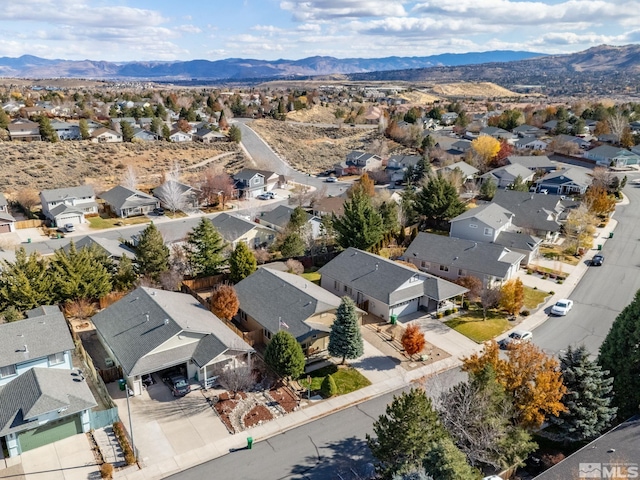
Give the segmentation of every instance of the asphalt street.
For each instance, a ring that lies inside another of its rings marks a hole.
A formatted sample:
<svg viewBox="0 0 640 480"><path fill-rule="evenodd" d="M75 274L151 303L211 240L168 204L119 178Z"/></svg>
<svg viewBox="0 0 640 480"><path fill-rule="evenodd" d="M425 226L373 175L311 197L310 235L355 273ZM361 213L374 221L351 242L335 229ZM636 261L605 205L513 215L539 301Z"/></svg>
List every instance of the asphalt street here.
<svg viewBox="0 0 640 480"><path fill-rule="evenodd" d="M605 243L602 252L606 258L602 267L590 267L570 296L575 305L566 317L551 317L543 324L534 330L533 342L550 354L561 354L570 345L577 346L583 343L593 355L597 355L600 346L610 329L613 322L622 309L632 301L636 292L640 289L640 203L640 188L628 184L624 191L630 202L626 205L617 208L615 214L618 224L613 237ZM595 239L594 245L598 244L599 239ZM630 175L629 179L635 178Z"/></svg>
<svg viewBox="0 0 640 480"><path fill-rule="evenodd" d="M184 471L168 478L179 480L197 480L231 474L236 478L247 480L281 480L290 479L323 480L329 479L354 480L372 468L372 458L366 443L366 434L371 433L374 420L384 412L385 408L401 390L385 395L335 413L310 423L282 433L267 440L255 443L251 450L242 449ZM425 385L428 392L433 396L461 381L466 377L456 368L428 380Z"/></svg>

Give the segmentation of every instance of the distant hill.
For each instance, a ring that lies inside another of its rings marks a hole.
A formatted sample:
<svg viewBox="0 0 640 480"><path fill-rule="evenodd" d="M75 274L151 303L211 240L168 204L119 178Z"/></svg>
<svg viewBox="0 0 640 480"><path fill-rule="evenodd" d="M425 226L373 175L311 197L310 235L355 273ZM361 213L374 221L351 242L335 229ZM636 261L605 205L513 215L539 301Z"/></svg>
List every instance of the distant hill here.
<svg viewBox="0 0 640 480"><path fill-rule="evenodd" d="M60 60L50 60L28 55L17 58L0 57L0 75L5 77L26 78L76 78L99 79L146 79L160 81L172 81L198 79L203 80L234 80L346 74L440 67L446 66L450 67L482 64L490 62L509 62L545 56L544 54L518 51L490 51L484 52L457 54L444 54L421 57L393 57L366 59L362 58L341 59L325 56L318 56L295 60L282 60L271 61L233 58L215 61L195 60L180 62L134 62L122 63L88 60L78 61Z"/></svg>

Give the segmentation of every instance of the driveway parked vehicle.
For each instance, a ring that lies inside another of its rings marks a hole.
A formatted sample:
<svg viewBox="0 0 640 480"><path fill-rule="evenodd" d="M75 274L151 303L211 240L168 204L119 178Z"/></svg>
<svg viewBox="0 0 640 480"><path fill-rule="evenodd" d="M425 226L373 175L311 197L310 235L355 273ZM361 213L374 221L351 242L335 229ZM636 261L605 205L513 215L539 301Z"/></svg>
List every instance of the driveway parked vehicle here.
<svg viewBox="0 0 640 480"><path fill-rule="evenodd" d="M591 266L602 266L602 265L604 261L604 255L600 254L595 254L590 263Z"/></svg>
<svg viewBox="0 0 640 480"><path fill-rule="evenodd" d="M330 183L332 183L337 182L337 178L335 177L329 177L325 179L325 182Z"/></svg>
<svg viewBox="0 0 640 480"><path fill-rule="evenodd" d="M71 232L75 231L75 227L73 224L69 223L68 223L64 225L63 230L66 232Z"/></svg>
<svg viewBox="0 0 640 480"><path fill-rule="evenodd" d="M275 199L276 198L276 194L273 192L266 192L262 194L257 196L258 199L265 200Z"/></svg>
<svg viewBox="0 0 640 480"><path fill-rule="evenodd" d="M564 316L568 314L571 309L573 305L573 301L566 299L559 299L556 303L551 310L551 314L558 316Z"/></svg>
<svg viewBox="0 0 640 480"><path fill-rule="evenodd" d="M174 397L183 396L190 392L190 386L187 379L183 376L179 375L180 376L176 376L170 377L169 382L169 386Z"/></svg>
<svg viewBox="0 0 640 480"><path fill-rule="evenodd" d="M153 213L159 216L165 215L165 210L163 208L159 207L158 208L154 208Z"/></svg>
<svg viewBox="0 0 640 480"><path fill-rule="evenodd" d="M523 342L527 342L531 340L533 335L532 332L528 331L521 330L517 330L510 333L507 337L500 341L500 348L506 349L510 345L515 345L519 344Z"/></svg>

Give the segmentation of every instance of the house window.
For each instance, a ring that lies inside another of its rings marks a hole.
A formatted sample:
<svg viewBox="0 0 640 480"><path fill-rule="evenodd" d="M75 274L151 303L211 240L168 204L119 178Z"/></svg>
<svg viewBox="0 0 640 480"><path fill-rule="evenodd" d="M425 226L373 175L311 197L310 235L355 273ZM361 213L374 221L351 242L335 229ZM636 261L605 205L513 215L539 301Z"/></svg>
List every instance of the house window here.
<svg viewBox="0 0 640 480"><path fill-rule="evenodd" d="M15 365L7 365L9 366L0 367L0 378L4 378L16 375L17 374Z"/></svg>
<svg viewBox="0 0 640 480"><path fill-rule="evenodd" d="M253 179L253 183L255 184L259 184L260 183L260 179L257 177Z"/></svg>
<svg viewBox="0 0 640 480"><path fill-rule="evenodd" d="M334 290L339 290L340 288L340 283L338 281L334 281Z"/></svg>
<svg viewBox="0 0 640 480"><path fill-rule="evenodd" d="M272 336L271 332L266 329L263 329L264 335L266 338L270 340Z"/></svg>
<svg viewBox="0 0 640 480"><path fill-rule="evenodd" d="M469 228L478 228L478 225L476 224L469 224Z"/></svg>
<svg viewBox="0 0 640 480"><path fill-rule="evenodd" d="M430 267L430 263L426 261L422 261L421 263L421 267L424 268L429 269Z"/></svg>
<svg viewBox="0 0 640 480"><path fill-rule="evenodd" d="M466 271L462 269L459 269L458 272L458 276L464 276L466 275Z"/></svg>
<svg viewBox="0 0 640 480"><path fill-rule="evenodd" d="M440 271L447 272L449 271L449 267L445 265L440 265L439 268Z"/></svg>
<svg viewBox="0 0 640 480"><path fill-rule="evenodd" d="M493 229L489 228L485 228L484 231L484 235L487 236L491 236L493 232Z"/></svg>
<svg viewBox="0 0 640 480"><path fill-rule="evenodd" d="M344 292L345 292L350 295L352 294L352 288L346 285L344 287Z"/></svg>
<svg viewBox="0 0 640 480"><path fill-rule="evenodd" d="M48 357L49 364L50 366L62 364L65 361L64 352L60 352L53 354Z"/></svg>

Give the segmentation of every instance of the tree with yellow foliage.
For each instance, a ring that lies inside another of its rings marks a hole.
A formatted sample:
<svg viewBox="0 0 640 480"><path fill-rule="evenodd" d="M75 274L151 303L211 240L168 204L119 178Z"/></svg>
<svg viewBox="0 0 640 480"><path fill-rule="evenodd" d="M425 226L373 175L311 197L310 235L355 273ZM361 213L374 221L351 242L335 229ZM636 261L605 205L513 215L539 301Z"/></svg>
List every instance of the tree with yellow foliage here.
<svg viewBox="0 0 640 480"><path fill-rule="evenodd" d="M566 235L576 243L576 255L581 247L586 248L591 248L593 244L593 234L595 233L596 217L589 209L584 202L579 207L572 209L568 215L564 227Z"/></svg>
<svg viewBox="0 0 640 480"><path fill-rule="evenodd" d="M524 304L524 287L522 282L519 278L510 280L503 285L501 289L500 300L500 306L511 315L518 315Z"/></svg>
<svg viewBox="0 0 640 480"><path fill-rule="evenodd" d="M479 167L487 167L492 160L497 156L501 146L499 140L487 135L482 135L471 142L471 147L478 160Z"/></svg>
<svg viewBox="0 0 640 480"><path fill-rule="evenodd" d="M615 199L612 194L611 196L605 187L596 185L592 185L587 190L584 197L584 202L590 212L595 215L608 215L614 211L616 203Z"/></svg>
<svg viewBox="0 0 640 480"><path fill-rule="evenodd" d="M519 343L508 348L506 360L501 357L498 344L494 341L485 344L484 352L463 359L462 370L478 376L489 364L495 372L497 382L502 386L512 399L515 412L515 422L523 427L532 429L540 427L548 415L556 416L567 410L561 401L567 390L563 383L562 376L558 361L552 357L548 356L532 343Z"/></svg>

